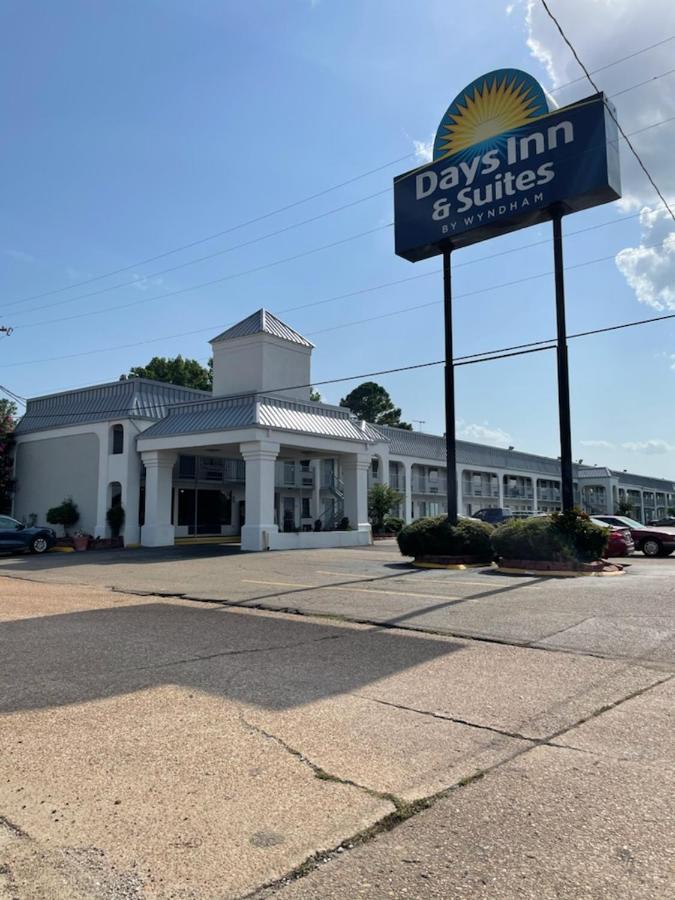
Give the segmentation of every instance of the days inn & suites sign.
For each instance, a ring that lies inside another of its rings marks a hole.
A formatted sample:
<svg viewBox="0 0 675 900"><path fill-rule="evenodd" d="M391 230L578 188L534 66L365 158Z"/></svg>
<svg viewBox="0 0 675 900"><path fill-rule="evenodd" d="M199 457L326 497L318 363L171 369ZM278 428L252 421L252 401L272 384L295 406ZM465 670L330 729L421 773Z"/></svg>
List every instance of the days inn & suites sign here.
<svg viewBox="0 0 675 900"><path fill-rule="evenodd" d="M563 108L550 110L543 89L533 77L518 69L500 69L479 77L463 90L448 108L436 133L431 162L394 178L395 230L395 253L413 262L441 253L449 247L455 249L551 219L553 208L566 214L615 200L621 197L617 127L604 94L597 94Z"/></svg>

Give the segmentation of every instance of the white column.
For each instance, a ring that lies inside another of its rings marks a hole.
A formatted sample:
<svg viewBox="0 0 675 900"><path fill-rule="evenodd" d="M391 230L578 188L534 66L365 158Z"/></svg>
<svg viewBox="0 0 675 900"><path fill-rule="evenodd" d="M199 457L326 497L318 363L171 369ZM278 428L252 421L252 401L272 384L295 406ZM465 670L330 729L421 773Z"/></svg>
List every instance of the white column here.
<svg viewBox="0 0 675 900"><path fill-rule="evenodd" d="M533 492L533 512L538 512L538 494L537 479L534 475L532 478Z"/></svg>
<svg viewBox="0 0 675 900"><path fill-rule="evenodd" d="M127 476L122 485L122 502L125 512L125 519L122 531L125 546L136 545L140 542L139 509L140 479L140 470L141 466L139 456L134 448L130 448L127 463Z"/></svg>
<svg viewBox="0 0 675 900"><path fill-rule="evenodd" d="M504 473L499 471L498 476L498 488L499 508L505 508L504 487Z"/></svg>
<svg viewBox="0 0 675 900"><path fill-rule="evenodd" d="M342 457L342 466L344 486L344 509L350 525L354 530L371 532L371 528L368 518L368 472L371 462L371 455L358 453L356 454L347 454Z"/></svg>
<svg viewBox="0 0 675 900"><path fill-rule="evenodd" d="M412 520L412 463L405 461L403 462L405 483L404 512L404 518L406 523L410 523Z"/></svg>
<svg viewBox="0 0 675 900"><path fill-rule="evenodd" d="M166 546L173 545L175 528L171 523L171 508L173 469L177 456L176 451L158 450L156 451L145 451L141 453L141 458L146 470L145 495L145 523L141 529L141 545L146 546Z"/></svg>
<svg viewBox="0 0 675 900"><path fill-rule="evenodd" d="M241 532L241 549L247 551L257 551L269 549L270 543L270 534L279 530L274 522L275 464L281 445L271 441L252 441L240 444L240 450L245 461L246 472L245 491L245 523Z"/></svg>
<svg viewBox="0 0 675 900"><path fill-rule="evenodd" d="M322 515L323 511L321 500L321 460L314 460L312 463L313 478L312 503L312 515L315 520L319 518Z"/></svg>

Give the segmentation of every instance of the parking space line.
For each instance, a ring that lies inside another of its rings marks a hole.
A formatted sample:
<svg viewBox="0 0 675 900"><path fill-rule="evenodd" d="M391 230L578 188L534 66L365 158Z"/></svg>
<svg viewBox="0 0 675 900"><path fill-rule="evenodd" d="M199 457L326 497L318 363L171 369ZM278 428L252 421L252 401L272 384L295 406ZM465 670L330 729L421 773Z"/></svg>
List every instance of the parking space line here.
<svg viewBox="0 0 675 900"><path fill-rule="evenodd" d="M444 596L428 593L418 593L407 591L377 590L377 589L327 585L316 585L294 584L282 582L272 582L253 580L242 580L241 583L271 586L279 586L292 587L304 589L308 588L318 590L328 590L353 593L353 592L379 594L421 598L439 600L457 600L462 598L451 596Z"/></svg>
<svg viewBox="0 0 675 900"><path fill-rule="evenodd" d="M424 584L438 584L446 586L450 584L455 584L484 587L486 582L465 581L456 579L453 576L451 581L443 581L424 578L423 581ZM346 577L353 577L363 581L383 577L377 575L373 576L371 575L361 576L355 573L337 572L333 572L317 570L317 574ZM402 573L399 575L389 577L402 577L407 574L417 574L417 570L415 573Z"/></svg>

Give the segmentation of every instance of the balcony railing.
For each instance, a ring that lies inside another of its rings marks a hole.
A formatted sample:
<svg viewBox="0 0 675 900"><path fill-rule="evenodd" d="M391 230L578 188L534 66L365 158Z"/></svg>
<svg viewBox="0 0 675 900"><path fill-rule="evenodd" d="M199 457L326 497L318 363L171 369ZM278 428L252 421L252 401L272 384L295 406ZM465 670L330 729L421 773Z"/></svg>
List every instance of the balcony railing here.
<svg viewBox="0 0 675 900"><path fill-rule="evenodd" d="M405 474L390 474L389 479L389 484L392 489L401 492L405 492Z"/></svg>
<svg viewBox="0 0 675 900"><path fill-rule="evenodd" d="M423 476L412 476L412 493L433 494L445 494L447 491L447 484L444 478L432 480Z"/></svg>
<svg viewBox="0 0 675 900"><path fill-rule="evenodd" d="M477 486L464 483L462 489L464 496L471 497L478 497L495 499L499 497L499 490L497 486L493 488L482 486Z"/></svg>

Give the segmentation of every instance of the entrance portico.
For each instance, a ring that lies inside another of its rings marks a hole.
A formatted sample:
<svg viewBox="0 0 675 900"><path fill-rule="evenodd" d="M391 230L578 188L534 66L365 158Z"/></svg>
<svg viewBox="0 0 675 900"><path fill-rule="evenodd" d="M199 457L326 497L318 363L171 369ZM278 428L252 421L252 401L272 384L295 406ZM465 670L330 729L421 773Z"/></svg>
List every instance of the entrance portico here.
<svg viewBox="0 0 675 900"><path fill-rule="evenodd" d="M172 492L181 468L175 464L187 454L221 458L226 472L238 470L242 459L245 467L242 511L246 517L241 529L241 547L249 551L370 544L371 530L368 520L368 471L373 452L387 453L381 435L343 408L273 396L251 396L231 398L217 398L176 406L166 417L137 436L137 447L145 467L145 522L141 531L141 544L151 547L174 543L176 518L172 516ZM221 489L232 495L230 488L238 489L237 498L242 502L241 487L224 482ZM292 469L293 477L289 479L287 469ZM210 483L211 490L220 486Z"/></svg>

